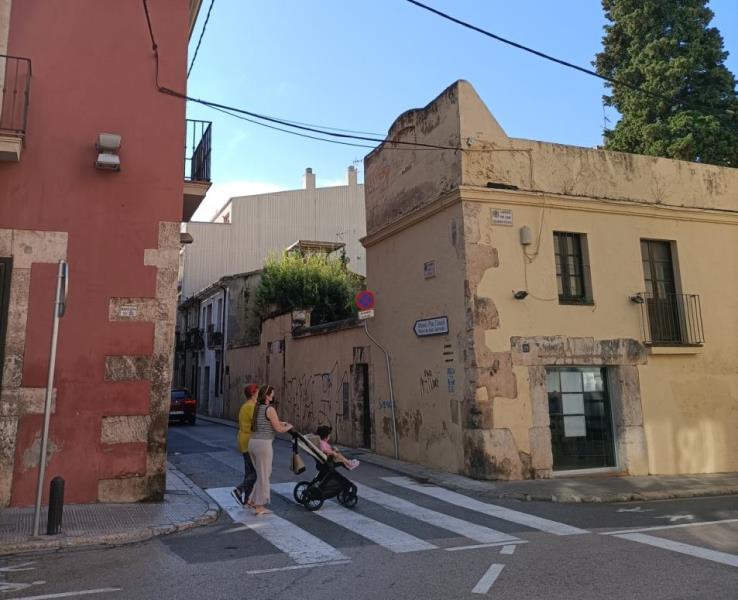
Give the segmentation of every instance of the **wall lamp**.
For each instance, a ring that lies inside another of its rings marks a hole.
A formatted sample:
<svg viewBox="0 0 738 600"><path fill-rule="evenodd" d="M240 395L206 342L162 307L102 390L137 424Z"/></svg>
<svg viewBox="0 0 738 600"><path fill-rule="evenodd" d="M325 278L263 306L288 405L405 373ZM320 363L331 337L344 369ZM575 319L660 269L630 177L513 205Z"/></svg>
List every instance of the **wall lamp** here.
<svg viewBox="0 0 738 600"><path fill-rule="evenodd" d="M98 154L95 166L98 169L118 172L120 169L120 160L118 153L121 146L121 136L116 134L104 133L100 133L97 140L96 147Z"/></svg>
<svg viewBox="0 0 738 600"><path fill-rule="evenodd" d="M629 300L634 303L639 304L643 304L645 303L645 299L642 294L638 293L631 296L629 296Z"/></svg>
<svg viewBox="0 0 738 600"><path fill-rule="evenodd" d="M523 290L518 290L520 291L513 291L513 297L518 300L522 300L526 298L529 295L527 291Z"/></svg>

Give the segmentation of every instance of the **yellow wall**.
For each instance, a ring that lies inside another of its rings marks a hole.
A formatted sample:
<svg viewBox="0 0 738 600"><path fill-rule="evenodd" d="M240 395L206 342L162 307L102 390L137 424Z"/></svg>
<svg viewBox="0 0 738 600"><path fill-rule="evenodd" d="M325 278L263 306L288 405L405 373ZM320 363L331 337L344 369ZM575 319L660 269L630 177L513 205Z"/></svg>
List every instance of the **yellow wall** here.
<svg viewBox="0 0 738 600"><path fill-rule="evenodd" d="M467 189L464 195L480 205L479 229L488 231L493 245L498 249L500 267L487 269L476 293L493 298L500 315L500 328L486 331L486 344L494 351L510 350L511 336L546 336L593 337L597 339L632 338L643 341L640 307L627 297L644 289L639 239L673 240L676 244L676 269L681 280L681 293L700 294L706 343L689 354L650 354L647 363L639 368L650 473L678 473L738 471L738 356L735 351L738 330L738 251L736 244L738 218L704 213L698 214L647 207L619 206L588 200L538 196L522 193ZM595 306L558 305L552 231L586 233ZM514 300L511 291L525 288L523 255L518 228L529 225L535 236L529 254L539 253L527 269L529 297L524 300ZM521 429L520 422L528 407L500 400L495 405L508 406L495 416L495 426ZM514 227L490 225L491 207L512 208ZM526 446L525 434L516 434L519 445Z"/></svg>
<svg viewBox="0 0 738 600"><path fill-rule="evenodd" d="M459 471L463 465L463 449L460 423L464 384L464 361L460 344L465 334L463 238L460 203L457 203L383 240L368 240L368 285L376 294L376 317L369 322L370 331L391 353L399 436L400 458L452 471ZM420 338L413 333L414 321L443 315L449 317L449 334ZM391 454L391 413L386 396L381 396L383 403L374 415L378 437L381 432L385 439L378 448L386 454ZM428 279L424 278L424 262L435 261L437 276ZM449 392L448 369L455 369L453 391ZM383 356L374 353L375 365Z"/></svg>

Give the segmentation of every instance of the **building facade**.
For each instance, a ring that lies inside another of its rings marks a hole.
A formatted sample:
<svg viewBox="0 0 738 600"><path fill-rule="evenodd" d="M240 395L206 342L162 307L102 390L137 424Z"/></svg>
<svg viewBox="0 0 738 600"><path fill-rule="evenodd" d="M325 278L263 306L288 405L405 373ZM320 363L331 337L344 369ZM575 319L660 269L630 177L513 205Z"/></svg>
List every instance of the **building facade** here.
<svg viewBox="0 0 738 600"><path fill-rule="evenodd" d="M353 167L349 167L347 185L317 188L315 184L315 175L310 168L305 173L305 189L232 198L219 212L211 223L192 222L186 226L194 241L183 250L181 293L183 301L196 294L224 275L260 270L271 253L281 252L298 240L318 240L345 244L348 268L361 275L365 274L365 250L359 241L365 234L364 186L357 183L357 173Z"/></svg>
<svg viewBox="0 0 738 600"><path fill-rule="evenodd" d="M386 142L365 158L367 281L378 302L369 329L391 354L400 458L488 479L544 478L564 472L611 471L636 475L738 471L738 359L735 336L738 326L738 173L735 169L509 138L467 82L454 84L425 108L406 112L393 123ZM373 401L377 451L392 454L392 418L386 392L379 388ZM393 151L396 142L438 145L437 149Z"/></svg>
<svg viewBox="0 0 738 600"><path fill-rule="evenodd" d="M200 6L199 0L156 0L110 3L82 0L74 5L36 0L1 0L0 11L0 70L4 77L0 134L0 348L3 358L0 428L0 506L33 504L35 492L58 260L66 260L70 272L67 311L60 323L45 489L50 478L59 475L66 479L66 502L157 500L163 498L166 469L166 443L177 292L177 269L181 222L190 218L209 185L210 127L200 122L201 134L185 157L185 102L157 91L157 71L162 85L184 92L188 39ZM155 35L158 52L153 52L147 18ZM109 152L105 143L119 141Z"/></svg>

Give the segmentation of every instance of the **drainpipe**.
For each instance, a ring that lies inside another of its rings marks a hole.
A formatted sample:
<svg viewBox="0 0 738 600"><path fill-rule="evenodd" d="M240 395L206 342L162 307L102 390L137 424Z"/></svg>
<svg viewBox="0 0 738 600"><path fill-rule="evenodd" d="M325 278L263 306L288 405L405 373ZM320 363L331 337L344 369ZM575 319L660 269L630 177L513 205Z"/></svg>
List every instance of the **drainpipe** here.
<svg viewBox="0 0 738 600"><path fill-rule="evenodd" d="M220 286L223 292L223 309L221 317L221 337L222 341L221 350L221 358L219 380L220 390L217 391L220 393L223 406L223 411L226 412L225 399L223 392L223 380L225 367L226 329L226 321L227 307L228 289L227 285L221 283Z"/></svg>
<svg viewBox="0 0 738 600"><path fill-rule="evenodd" d="M396 411L393 388L391 368L390 360L390 356L386 349L369 333L367 320L364 320L364 330L368 338L384 353L386 361L386 366L388 378L393 427L394 449L394 458L399 461L399 452L398 437L396 419Z"/></svg>

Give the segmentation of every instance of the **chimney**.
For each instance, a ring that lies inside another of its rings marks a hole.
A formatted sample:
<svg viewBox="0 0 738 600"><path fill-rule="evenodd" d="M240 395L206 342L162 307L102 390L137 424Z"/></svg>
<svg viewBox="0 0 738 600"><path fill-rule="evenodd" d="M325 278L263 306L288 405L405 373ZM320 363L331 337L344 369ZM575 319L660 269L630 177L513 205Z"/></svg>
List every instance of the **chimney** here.
<svg viewBox="0 0 738 600"><path fill-rule="evenodd" d="M316 182L315 175L312 170L313 169L308 167L305 172L304 179L304 186L306 190L315 189L316 187Z"/></svg>
<svg viewBox="0 0 738 600"><path fill-rule="evenodd" d="M348 184L350 187L354 187L358 185L357 178L357 172L354 166L352 165L348 167Z"/></svg>

